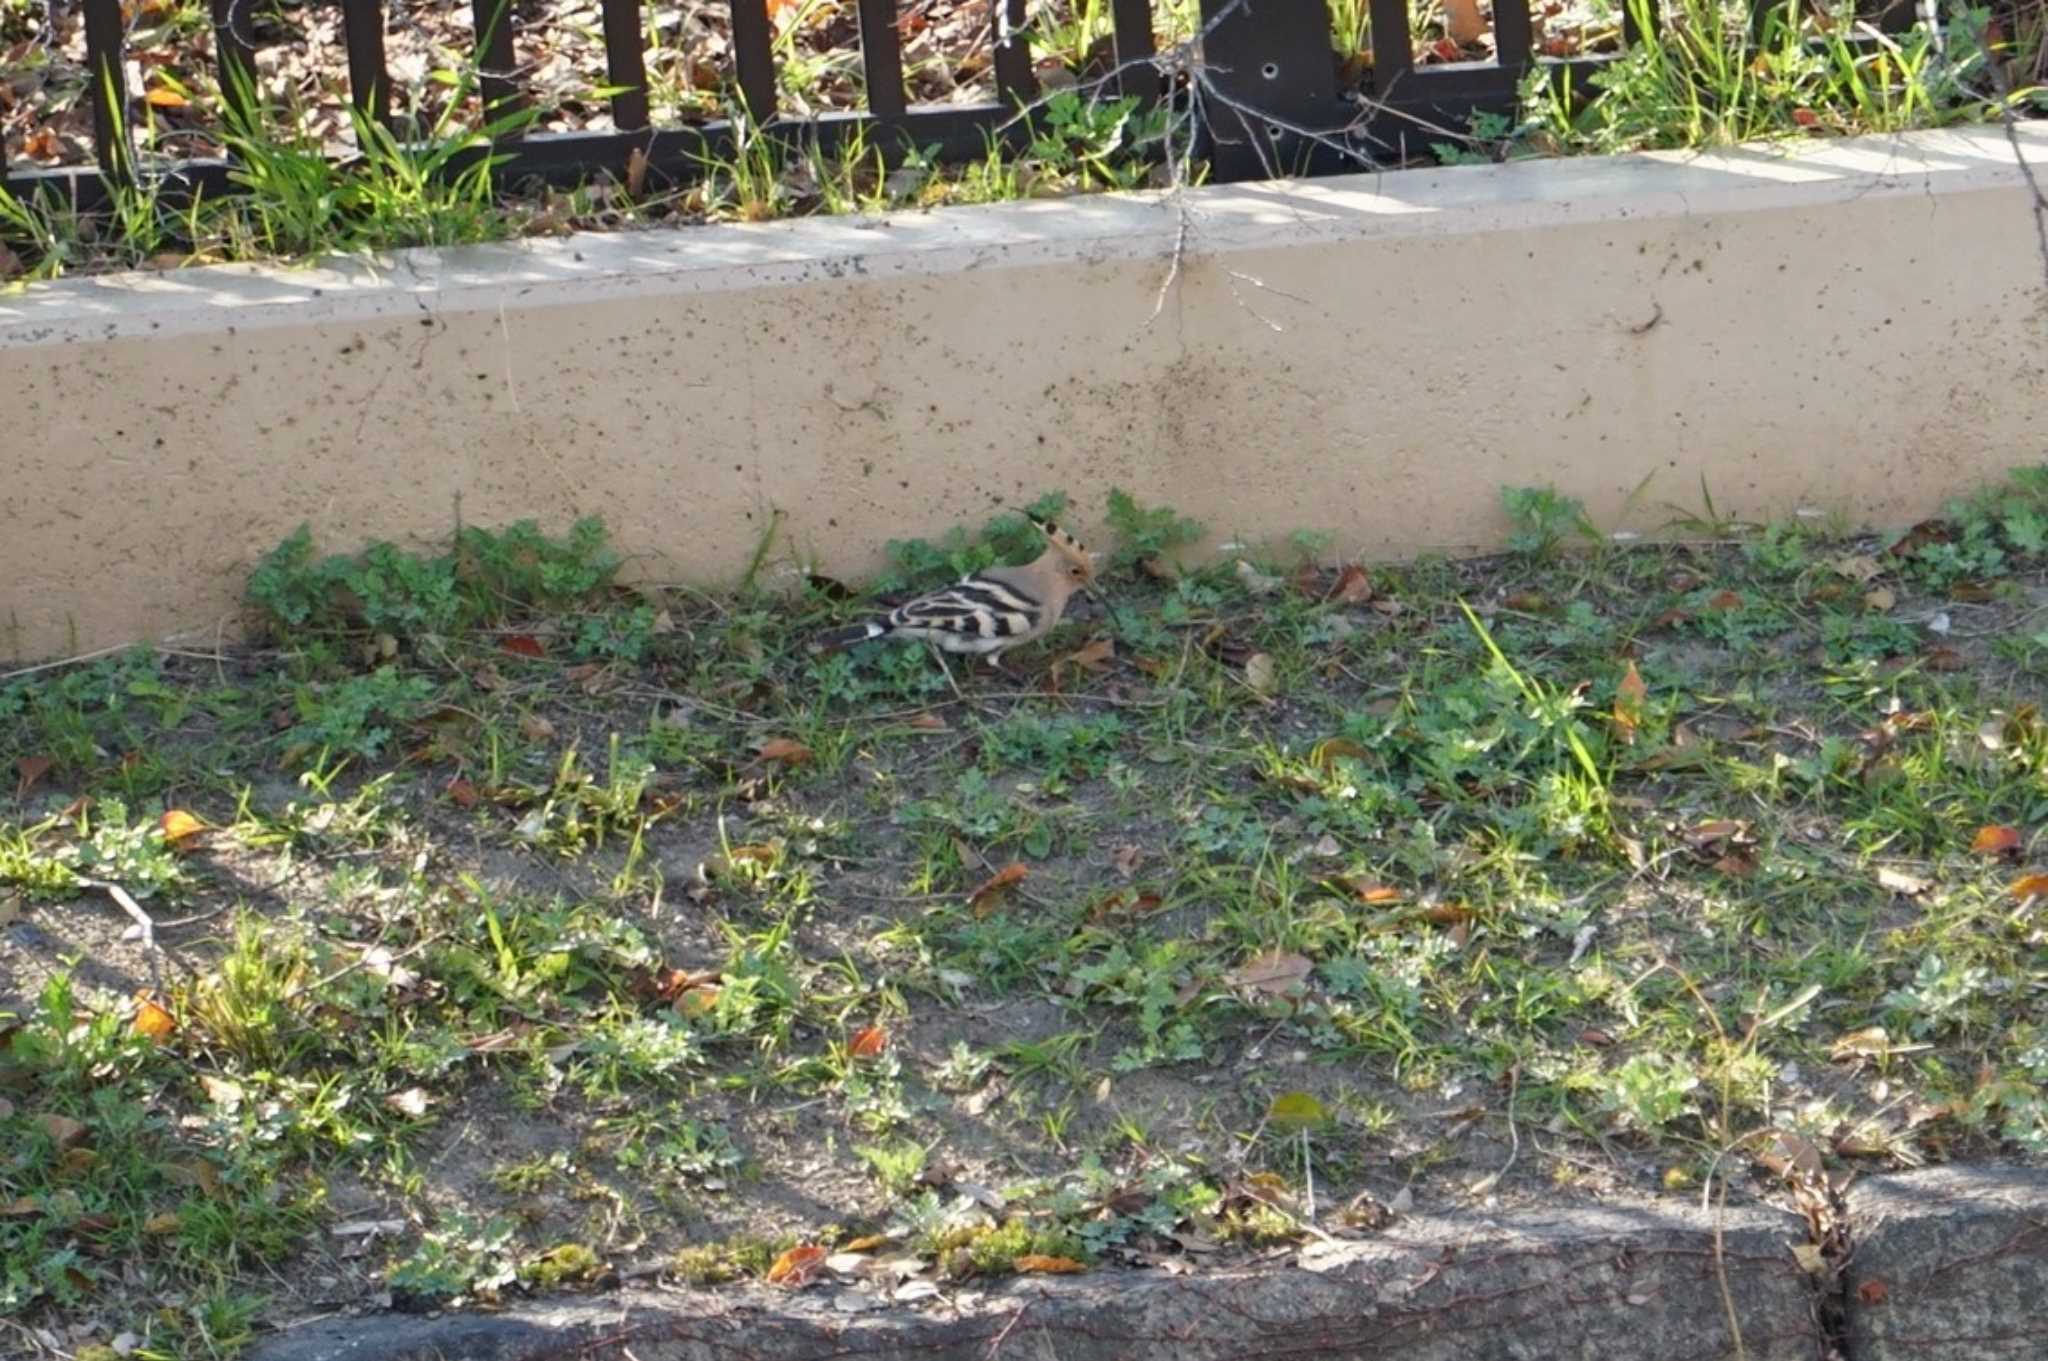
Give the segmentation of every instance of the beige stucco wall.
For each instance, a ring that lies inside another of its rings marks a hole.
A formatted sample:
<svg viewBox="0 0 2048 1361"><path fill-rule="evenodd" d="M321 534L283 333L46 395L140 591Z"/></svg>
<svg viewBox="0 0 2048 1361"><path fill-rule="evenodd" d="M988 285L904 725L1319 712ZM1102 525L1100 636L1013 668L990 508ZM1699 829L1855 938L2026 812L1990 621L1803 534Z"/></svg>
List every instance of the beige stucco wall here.
<svg viewBox="0 0 2048 1361"><path fill-rule="evenodd" d="M557 240L309 272L232 267L75 281L0 298L0 657L33 658L213 627L234 610L248 565L305 519L325 548L444 534L458 512L473 524L603 513L643 575L712 584L740 573L773 509L787 513L776 559L856 575L876 564L883 540L986 519L996 502L1063 487L1092 527L1113 484L1176 506L1241 539L1328 530L1340 551L1376 556L1499 541L1498 487L1549 482L1584 499L1607 528L1653 530L1707 485L1722 512L1840 511L1856 521L1901 521L2048 448L2048 295L2027 194L2003 132L1992 129L1703 158L1668 156L1452 169L1142 197ZM2025 130L2032 161L2048 167L2048 130Z"/></svg>

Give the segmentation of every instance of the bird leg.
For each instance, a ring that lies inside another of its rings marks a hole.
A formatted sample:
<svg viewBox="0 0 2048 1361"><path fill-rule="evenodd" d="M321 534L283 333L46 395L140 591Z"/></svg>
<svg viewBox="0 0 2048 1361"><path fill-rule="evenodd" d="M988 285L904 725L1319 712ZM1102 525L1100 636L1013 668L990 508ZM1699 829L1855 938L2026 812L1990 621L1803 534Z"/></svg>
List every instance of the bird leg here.
<svg viewBox="0 0 2048 1361"><path fill-rule="evenodd" d="M959 687L946 660L942 649L928 640L927 645L932 655L939 665L955 697L965 703L966 697Z"/></svg>

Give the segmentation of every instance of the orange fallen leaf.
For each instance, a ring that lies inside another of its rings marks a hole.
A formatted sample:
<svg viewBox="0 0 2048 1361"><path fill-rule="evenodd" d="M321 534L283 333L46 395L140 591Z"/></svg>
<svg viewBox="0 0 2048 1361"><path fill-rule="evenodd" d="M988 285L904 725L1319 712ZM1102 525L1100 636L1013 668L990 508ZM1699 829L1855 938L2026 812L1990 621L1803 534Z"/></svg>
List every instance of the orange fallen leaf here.
<svg viewBox="0 0 2048 1361"><path fill-rule="evenodd" d="M764 761L793 766L806 764L813 759L813 752L808 746L789 738L777 738L766 741L758 750L758 756Z"/></svg>
<svg viewBox="0 0 2048 1361"><path fill-rule="evenodd" d="M765 1278L769 1284L795 1289L809 1284L815 1277L828 1255L825 1248L815 1245L800 1245L783 1252L770 1267Z"/></svg>
<svg viewBox="0 0 2048 1361"><path fill-rule="evenodd" d="M471 781L460 778L451 781L447 788L448 797L460 807L467 809L473 807L478 803L480 796L479 792Z"/></svg>
<svg viewBox="0 0 2048 1361"><path fill-rule="evenodd" d="M1935 646L1924 652L1924 663L1928 670L1939 672L1954 672L1966 669L1969 663L1956 648L1945 646Z"/></svg>
<svg viewBox="0 0 2048 1361"><path fill-rule="evenodd" d="M672 1005L678 1014L691 1019L702 1018L715 1010L722 991L717 985L695 987L678 995Z"/></svg>
<svg viewBox="0 0 2048 1361"><path fill-rule="evenodd" d="M918 731L929 732L945 732L950 730L944 719L935 714L926 713L913 716L906 721L905 726Z"/></svg>
<svg viewBox="0 0 2048 1361"><path fill-rule="evenodd" d="M144 96L145 102L154 108L184 108L191 102L183 93L167 88L159 87L148 90Z"/></svg>
<svg viewBox="0 0 2048 1361"><path fill-rule="evenodd" d="M1374 594L1369 575L1362 566L1352 564L1344 567L1326 597L1328 601L1347 604L1364 603L1370 601Z"/></svg>
<svg viewBox="0 0 2048 1361"><path fill-rule="evenodd" d="M138 1010L132 1025L133 1033L158 1042L166 1039L174 1033L177 1027L171 1014L150 991L145 989L137 994Z"/></svg>
<svg viewBox="0 0 2048 1361"><path fill-rule="evenodd" d="M1120 889L1113 892L1096 904L1090 911L1088 920L1095 924L1119 918L1142 916L1155 911L1163 905L1163 898L1155 893L1142 893L1133 895L1130 889Z"/></svg>
<svg viewBox="0 0 2048 1361"><path fill-rule="evenodd" d="M1386 905L1402 901L1405 895L1398 888L1361 877L1353 876L1338 881L1363 905Z"/></svg>
<svg viewBox="0 0 2048 1361"><path fill-rule="evenodd" d="M1970 847L1973 853L1987 855L1998 855L2015 854L2020 850L2022 842L2021 834L2015 827L2003 825L1985 825L1978 830Z"/></svg>
<svg viewBox="0 0 2048 1361"><path fill-rule="evenodd" d="M537 638L526 634L516 634L504 638L500 645L502 650L510 654L535 659L541 659L547 656L545 647Z"/></svg>
<svg viewBox="0 0 2048 1361"><path fill-rule="evenodd" d="M1641 678L1634 660L1630 659L1618 684L1612 719L1616 733L1625 744L1632 744L1635 740L1648 694L1646 685Z"/></svg>
<svg viewBox="0 0 2048 1361"><path fill-rule="evenodd" d="M1006 891L1026 878L1028 874L1028 868L1020 862L1012 862L995 873L991 878L974 890L970 896L969 905L977 914L984 914L992 908L996 900Z"/></svg>
<svg viewBox="0 0 2048 1361"><path fill-rule="evenodd" d="M888 1047L888 1035L886 1030L879 1026L868 1026L856 1033L849 1045L849 1052L852 1057L861 1058L873 1058L882 1055Z"/></svg>
<svg viewBox="0 0 2048 1361"><path fill-rule="evenodd" d="M1708 599L1705 603L1707 608L1719 611L1738 609L1743 606L1743 597L1733 590L1724 589Z"/></svg>
<svg viewBox="0 0 2048 1361"><path fill-rule="evenodd" d="M1623 675L1617 686L1617 693L1632 704L1639 706L1648 699L1647 687L1640 675L1634 660L1629 659Z"/></svg>
<svg viewBox="0 0 2048 1361"><path fill-rule="evenodd" d="M1024 1254L1014 1258L1014 1269L1021 1273L1064 1274L1084 1273L1087 1269L1086 1265L1072 1258L1035 1254Z"/></svg>
<svg viewBox="0 0 2048 1361"><path fill-rule="evenodd" d="M842 1250L851 1253L860 1253L869 1252L887 1245L890 1241L887 1235L879 1234L861 1236L844 1245Z"/></svg>
<svg viewBox="0 0 2048 1361"><path fill-rule="evenodd" d="M159 825L165 842L174 848L179 847L210 829L190 812L174 809L163 813Z"/></svg>
<svg viewBox="0 0 2048 1361"><path fill-rule="evenodd" d="M1091 641L1060 659L1059 666L1071 665L1093 673L1100 673L1108 668L1114 656L1114 641L1108 638L1098 638Z"/></svg>
<svg viewBox="0 0 2048 1361"><path fill-rule="evenodd" d="M2013 897L2022 899L2048 896L2048 873L2031 873L2020 878L2011 885L2009 891Z"/></svg>
<svg viewBox="0 0 2048 1361"><path fill-rule="evenodd" d="M1884 1304L1888 1297L1888 1285L1881 1278L1864 1281L1857 1289L1860 1302L1867 1306L1876 1306Z"/></svg>

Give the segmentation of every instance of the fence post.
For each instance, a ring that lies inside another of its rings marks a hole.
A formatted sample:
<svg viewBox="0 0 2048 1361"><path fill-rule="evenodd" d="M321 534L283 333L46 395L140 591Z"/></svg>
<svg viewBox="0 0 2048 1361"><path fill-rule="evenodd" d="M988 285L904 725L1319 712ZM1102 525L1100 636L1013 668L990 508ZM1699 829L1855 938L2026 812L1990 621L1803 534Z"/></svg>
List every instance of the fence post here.
<svg viewBox="0 0 2048 1361"><path fill-rule="evenodd" d="M1201 0L1202 32L1198 100L1211 144L1210 157L1213 177L1225 181L1303 173L1320 164L1344 161L1335 150L1356 110L1338 100L1337 67L1326 0Z"/></svg>

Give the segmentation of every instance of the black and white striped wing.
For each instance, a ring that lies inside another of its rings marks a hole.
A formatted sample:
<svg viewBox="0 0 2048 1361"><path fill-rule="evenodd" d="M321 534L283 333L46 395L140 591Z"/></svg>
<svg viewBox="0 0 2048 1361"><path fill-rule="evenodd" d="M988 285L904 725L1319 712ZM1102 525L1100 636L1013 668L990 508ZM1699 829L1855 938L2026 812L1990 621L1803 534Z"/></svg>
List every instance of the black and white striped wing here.
<svg viewBox="0 0 2048 1361"><path fill-rule="evenodd" d="M905 603L890 614L887 625L892 634L926 640L947 652L980 655L1003 650L1035 635L1044 612L1042 602L1018 588L982 574L972 574L952 587Z"/></svg>

